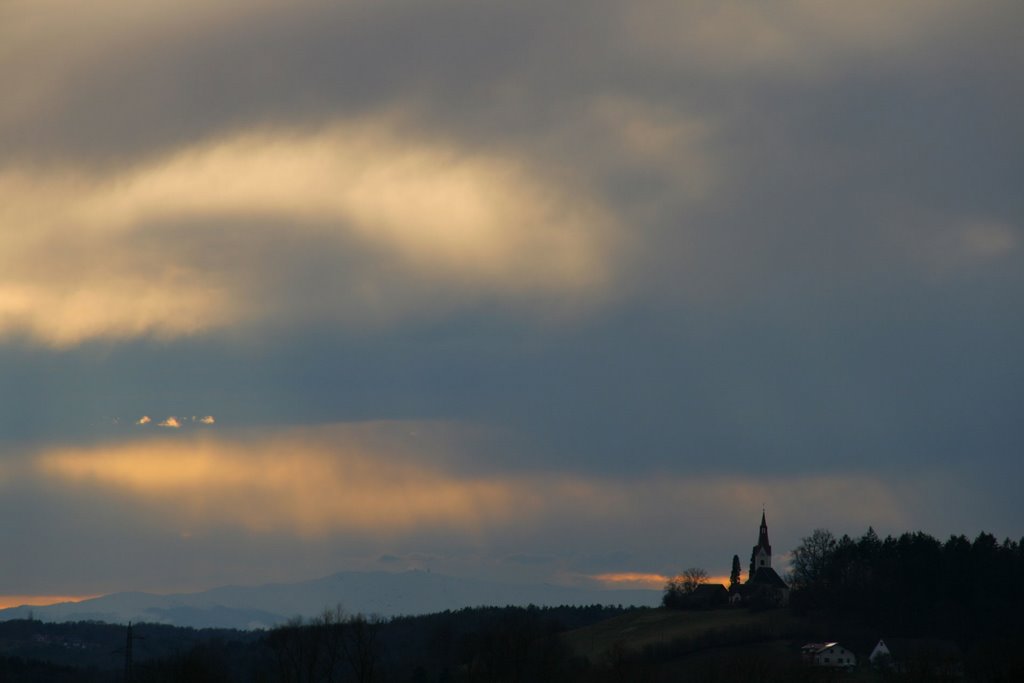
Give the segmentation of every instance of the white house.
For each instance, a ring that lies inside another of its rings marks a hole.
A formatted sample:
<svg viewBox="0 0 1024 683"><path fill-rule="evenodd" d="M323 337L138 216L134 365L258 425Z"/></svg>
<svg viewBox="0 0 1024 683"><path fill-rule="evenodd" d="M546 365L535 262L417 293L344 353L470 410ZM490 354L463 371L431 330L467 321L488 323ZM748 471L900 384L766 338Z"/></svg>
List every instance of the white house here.
<svg viewBox="0 0 1024 683"><path fill-rule="evenodd" d="M873 664L877 664L883 658L891 659L892 654L888 647L883 640L880 639L869 656L869 661Z"/></svg>
<svg viewBox="0 0 1024 683"><path fill-rule="evenodd" d="M856 656L849 650L836 642L827 643L813 643L805 645L801 650L805 660L817 666L847 668L856 666Z"/></svg>
<svg viewBox="0 0 1024 683"><path fill-rule="evenodd" d="M963 657L957 645L950 641L931 639L908 639L896 638L888 641L879 640L869 656L871 663L876 666L882 666L904 672L909 670L929 672L942 679L963 677Z"/></svg>

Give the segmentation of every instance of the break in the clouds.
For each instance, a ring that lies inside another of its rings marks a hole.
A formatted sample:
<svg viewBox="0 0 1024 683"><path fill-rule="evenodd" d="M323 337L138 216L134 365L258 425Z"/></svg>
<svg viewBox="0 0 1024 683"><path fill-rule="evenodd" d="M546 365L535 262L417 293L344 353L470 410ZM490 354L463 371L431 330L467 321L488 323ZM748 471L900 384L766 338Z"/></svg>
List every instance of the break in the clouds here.
<svg viewBox="0 0 1024 683"><path fill-rule="evenodd" d="M1024 245L1021 6L1011 1L890 3L596 2L175 2L16 0L0 6L0 483L28 525L4 532L15 563L0 578L0 593L51 595L295 578L376 563L379 557L447 571L643 583L695 564L724 574L765 503L780 550L819 525L835 529L1019 535L1024 521L1017 500L1024 404ZM140 553L123 567L100 561L128 541Z"/></svg>
<svg viewBox="0 0 1024 683"><path fill-rule="evenodd" d="M182 418L172 415L156 423L156 427L179 429L185 425L194 424L209 426L216 424L215 416L209 415L199 417L193 416L190 418ZM144 415L133 422L137 426L145 426L153 423L152 418L147 415ZM118 424L119 420L115 418L114 424Z"/></svg>

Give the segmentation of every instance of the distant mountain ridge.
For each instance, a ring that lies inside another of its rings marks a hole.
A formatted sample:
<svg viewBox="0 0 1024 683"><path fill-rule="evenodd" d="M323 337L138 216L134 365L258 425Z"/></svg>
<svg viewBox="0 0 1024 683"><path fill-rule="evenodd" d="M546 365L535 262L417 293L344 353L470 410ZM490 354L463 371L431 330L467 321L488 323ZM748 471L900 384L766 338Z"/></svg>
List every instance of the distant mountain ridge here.
<svg viewBox="0 0 1024 683"><path fill-rule="evenodd" d="M55 622L92 620L112 623L149 622L200 628L268 628L297 616L308 618L318 615L326 608L340 604L347 613L360 613L384 616L414 615L479 606L533 605L544 606L598 604L652 606L659 604L661 592L653 590L608 590L565 587L548 584L514 584L452 577L427 571L415 570L400 573L378 572L341 572L319 579L293 583L273 583L256 586L226 586L200 592L162 595L138 592L121 592L73 603L62 603L46 606L22 606L0 610L0 620L33 617L44 621Z"/></svg>

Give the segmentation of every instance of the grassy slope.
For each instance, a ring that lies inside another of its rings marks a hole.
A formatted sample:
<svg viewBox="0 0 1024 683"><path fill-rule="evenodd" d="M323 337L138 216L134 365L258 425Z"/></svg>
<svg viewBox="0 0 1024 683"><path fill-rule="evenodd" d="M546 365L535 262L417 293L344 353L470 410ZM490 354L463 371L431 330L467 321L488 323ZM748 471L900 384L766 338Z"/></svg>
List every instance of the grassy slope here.
<svg viewBox="0 0 1024 683"><path fill-rule="evenodd" d="M704 611L673 611L661 609L650 609L623 615L566 633L563 640L578 654L595 661L615 647L637 652L648 645L670 642L680 638L691 638L713 631L724 631L735 628L758 627L777 633L783 633L794 625L795 619L787 610L752 612L742 609L727 609Z"/></svg>

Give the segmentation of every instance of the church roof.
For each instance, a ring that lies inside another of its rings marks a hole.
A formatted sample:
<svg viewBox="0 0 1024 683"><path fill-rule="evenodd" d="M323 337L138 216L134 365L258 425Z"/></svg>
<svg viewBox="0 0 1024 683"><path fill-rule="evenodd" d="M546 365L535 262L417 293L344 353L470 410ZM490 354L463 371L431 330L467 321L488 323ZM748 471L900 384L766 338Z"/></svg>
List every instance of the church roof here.
<svg viewBox="0 0 1024 683"><path fill-rule="evenodd" d="M785 582L772 567L759 567L748 581L747 585L757 585L770 586L776 588L788 588Z"/></svg>

